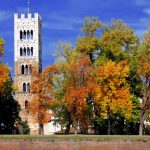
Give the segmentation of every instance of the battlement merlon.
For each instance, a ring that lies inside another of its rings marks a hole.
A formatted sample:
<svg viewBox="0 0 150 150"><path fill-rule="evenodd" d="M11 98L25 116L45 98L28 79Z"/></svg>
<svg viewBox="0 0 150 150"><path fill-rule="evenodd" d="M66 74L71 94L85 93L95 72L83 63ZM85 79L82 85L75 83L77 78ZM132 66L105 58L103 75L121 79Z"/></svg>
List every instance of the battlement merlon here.
<svg viewBox="0 0 150 150"><path fill-rule="evenodd" d="M38 19L42 20L42 18L39 14L39 13L30 14L32 13L24 14L25 13L21 14L16 13L14 14L14 18L15 20L26 19Z"/></svg>

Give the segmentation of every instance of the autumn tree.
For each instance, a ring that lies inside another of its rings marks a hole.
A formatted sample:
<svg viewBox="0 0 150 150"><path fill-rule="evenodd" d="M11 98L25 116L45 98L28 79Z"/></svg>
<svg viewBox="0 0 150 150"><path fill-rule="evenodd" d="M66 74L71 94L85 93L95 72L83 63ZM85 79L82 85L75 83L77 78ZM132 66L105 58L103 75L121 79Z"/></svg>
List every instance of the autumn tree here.
<svg viewBox="0 0 150 150"><path fill-rule="evenodd" d="M9 80L9 69L7 65L6 65L0 60L0 92L1 94L4 90L4 87L7 80L8 78ZM0 41L0 58L3 56L4 51L3 44L4 46L3 42L4 42L1 38Z"/></svg>
<svg viewBox="0 0 150 150"><path fill-rule="evenodd" d="M109 60L111 60L117 62L117 63L123 60L127 61L129 65L129 74L127 78L127 81L130 86L130 91L132 95L133 104L135 101L135 106L133 112L132 118L128 123L132 122L136 118L136 122L138 121L136 116L134 116L139 114L138 112L139 104L138 102L141 95L141 82L138 76L136 71L137 69L137 61L139 42L138 36L135 35L134 30L133 30L129 27L121 20L113 20L108 24L101 23L98 19L99 18L91 17L87 17L84 22L84 26L83 26L82 30L84 33L84 35L78 39L76 49L80 52L89 56L90 56L92 63L97 66L102 65L102 66L106 65ZM98 117L98 114L94 114ZM93 99L92 97L89 99Z"/></svg>
<svg viewBox="0 0 150 150"><path fill-rule="evenodd" d="M150 102L150 31L148 31L148 32L145 36L145 38L141 47L140 51L141 51L138 63L138 69L137 71L141 79L143 87L142 85L142 87L143 95L141 103L140 121L139 134L140 135L144 134L143 133L143 128L146 115L147 111L149 116Z"/></svg>
<svg viewBox="0 0 150 150"><path fill-rule="evenodd" d="M14 90L13 87L13 82L11 78L9 70L11 69L1 60L0 61L0 134L12 134L14 130L15 127L14 126L16 119L20 118L19 117L19 107L18 103L14 100L13 95ZM3 56L4 52L4 42L1 38L0 40L0 60Z"/></svg>
<svg viewBox="0 0 150 150"><path fill-rule="evenodd" d="M75 132L77 132L77 128L79 123L82 122L81 117L86 107L86 99L88 96L88 88L86 87L91 86L87 84L88 82L88 77L90 73L91 69L91 65L90 60L86 57L79 54L79 56L77 56L74 58L70 58L70 60L69 64L66 64L66 69L67 73L66 80L66 84L64 85L66 90L65 97L68 107L68 109L71 113L74 124L75 130Z"/></svg>
<svg viewBox="0 0 150 150"><path fill-rule="evenodd" d="M77 134L77 129L79 125L84 124L82 119L85 117L84 111L86 110L86 99L88 96L88 77L90 73L91 69L91 63L88 57L85 56L80 54L75 51L72 51L72 53L68 55L64 62L59 63L61 72L60 72L62 80L63 80L62 83L63 93L62 97L65 104L66 104L66 108L70 115L72 122L73 125L75 129L75 134Z"/></svg>
<svg viewBox="0 0 150 150"><path fill-rule="evenodd" d="M74 48L73 47L71 43L64 41L60 41L57 45L56 51L55 54L56 63L58 67L58 71L57 75L56 75L54 80L55 86L55 102L52 106L52 109L54 113L55 119L55 123L61 125L61 128L65 128L65 134L69 134L70 130L70 128L73 123L70 111L67 108L67 104L64 98L65 92L66 94L66 89L64 87L66 76L66 70L65 66L68 62L69 64L70 55L71 57Z"/></svg>
<svg viewBox="0 0 150 150"><path fill-rule="evenodd" d="M127 118L128 118L131 113L132 108L132 104L130 100L131 97L128 84L126 82L126 78L128 75L129 71L129 67L127 63L127 62L124 61L117 63L110 61L104 66L100 66L98 67L97 78L96 77L97 83L97 91L95 96L95 100L98 108L97 109L102 117L105 118L107 118L108 124L108 129L107 133L110 134L111 131L110 130L111 125L110 122L110 115L118 112L122 114Z"/></svg>
<svg viewBox="0 0 150 150"><path fill-rule="evenodd" d="M93 17L86 17L84 21L84 24L82 29L80 30L83 31L84 35L82 37L78 38L76 46L76 50L80 52L81 53L88 55L90 58L91 62L94 62L94 58L95 52L99 50L99 45L98 30L103 26L101 22L97 19L99 18Z"/></svg>
<svg viewBox="0 0 150 150"><path fill-rule="evenodd" d="M34 117L36 121L40 124L40 129L42 129L43 124L49 121L48 112L50 109L50 107L53 103L55 98L54 93L53 80L54 76L57 71L57 67L54 65L50 65L52 66L48 66L42 73L37 72L37 70L35 69L33 69L32 80L31 88L31 92L33 95L33 97L31 101L29 106L29 110ZM41 133L41 131L38 132Z"/></svg>

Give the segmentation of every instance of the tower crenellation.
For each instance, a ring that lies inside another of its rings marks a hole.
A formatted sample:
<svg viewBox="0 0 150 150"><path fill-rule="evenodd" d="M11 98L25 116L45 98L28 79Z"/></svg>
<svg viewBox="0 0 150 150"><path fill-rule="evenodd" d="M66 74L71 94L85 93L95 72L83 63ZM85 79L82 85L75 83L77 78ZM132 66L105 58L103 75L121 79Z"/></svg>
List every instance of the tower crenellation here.
<svg viewBox="0 0 150 150"><path fill-rule="evenodd" d="M23 13L21 14L15 13L14 16L15 19L41 19L42 21L41 15L40 17L39 13L33 13L35 14L29 13L27 14Z"/></svg>

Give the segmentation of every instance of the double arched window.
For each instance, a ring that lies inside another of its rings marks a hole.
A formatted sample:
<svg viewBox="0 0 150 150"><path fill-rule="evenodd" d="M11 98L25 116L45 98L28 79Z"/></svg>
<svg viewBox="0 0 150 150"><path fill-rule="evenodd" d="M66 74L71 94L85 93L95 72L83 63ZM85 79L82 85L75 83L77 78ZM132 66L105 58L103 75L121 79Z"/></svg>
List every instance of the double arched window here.
<svg viewBox="0 0 150 150"><path fill-rule="evenodd" d="M20 33L20 37L21 41L23 39L33 39L33 30L29 30L25 31L27 30L22 31L21 29Z"/></svg>
<svg viewBox="0 0 150 150"><path fill-rule="evenodd" d="M32 74L32 65L21 65L21 74L26 74L27 75L28 74Z"/></svg>
<svg viewBox="0 0 150 150"><path fill-rule="evenodd" d="M29 82L27 83L23 83L23 92L30 92L30 83Z"/></svg>
<svg viewBox="0 0 150 150"><path fill-rule="evenodd" d="M20 56L33 56L33 47L28 48L30 47L25 48L24 46L24 48L20 48Z"/></svg>

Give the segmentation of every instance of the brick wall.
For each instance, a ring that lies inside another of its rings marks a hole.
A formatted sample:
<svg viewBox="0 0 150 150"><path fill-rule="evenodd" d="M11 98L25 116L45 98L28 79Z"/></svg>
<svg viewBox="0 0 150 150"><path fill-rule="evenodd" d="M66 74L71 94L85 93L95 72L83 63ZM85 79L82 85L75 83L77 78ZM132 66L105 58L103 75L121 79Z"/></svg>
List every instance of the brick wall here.
<svg viewBox="0 0 150 150"><path fill-rule="evenodd" d="M27 140L19 139L18 140L12 139L1 139L0 142L0 150L150 150L150 141L125 141L119 140L115 141L104 141L86 140L35 140L25 139Z"/></svg>

